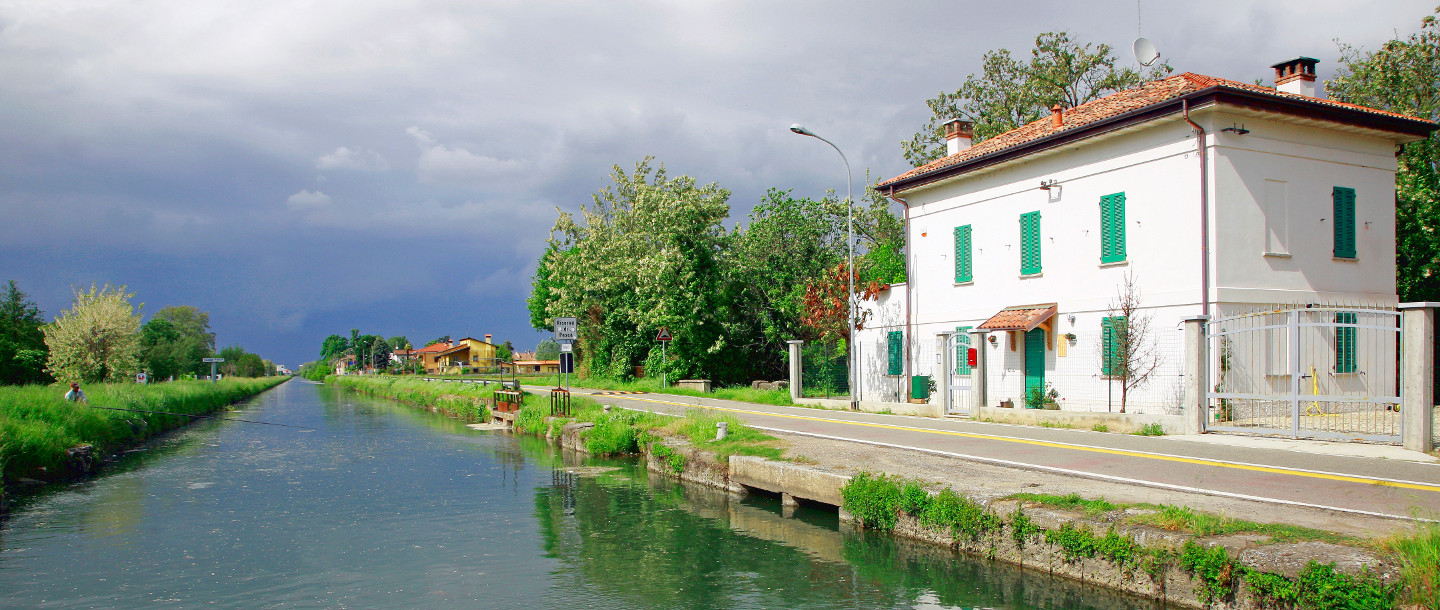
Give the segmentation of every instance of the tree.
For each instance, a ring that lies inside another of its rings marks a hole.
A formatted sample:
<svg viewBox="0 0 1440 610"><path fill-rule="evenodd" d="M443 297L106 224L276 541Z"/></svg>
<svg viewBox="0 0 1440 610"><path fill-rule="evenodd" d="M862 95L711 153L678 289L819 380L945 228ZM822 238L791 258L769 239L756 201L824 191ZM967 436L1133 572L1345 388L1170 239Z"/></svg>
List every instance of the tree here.
<svg viewBox="0 0 1440 610"><path fill-rule="evenodd" d="M201 311L193 306L168 306L156 312L151 318L169 321L179 335L172 347L172 353L179 373L207 374L209 368L202 360L215 354L215 334L210 329L208 312Z"/></svg>
<svg viewBox="0 0 1440 610"><path fill-rule="evenodd" d="M350 341L344 337L337 334L332 334L323 341L321 347L320 356L322 360L331 360L343 353L350 348Z"/></svg>
<svg viewBox="0 0 1440 610"><path fill-rule="evenodd" d="M180 367L176 357L174 348L181 336L173 323L168 320L154 317L141 327L141 365L157 381L166 379L179 373Z"/></svg>
<svg viewBox="0 0 1440 610"><path fill-rule="evenodd" d="M14 385L33 383L47 383L52 379L45 369L47 354L43 331L44 321L43 314L36 304L29 300L28 296L19 290L14 280L10 280L4 295L0 300L0 384Z"/></svg>
<svg viewBox="0 0 1440 610"><path fill-rule="evenodd" d="M1037 35L1029 62L1017 61L1007 49L991 50L982 57L982 75L971 74L954 93L942 93L926 102L933 114L926 125L907 142L902 142L905 158L917 168L946 155L942 124L956 118L973 122L975 143L1035 121L1049 114L1055 104L1070 108L1166 75L1173 69L1166 63L1153 67L1143 74L1128 67L1117 68L1111 46L1103 44L1079 43L1063 31Z"/></svg>
<svg viewBox="0 0 1440 610"><path fill-rule="evenodd" d="M1165 360L1152 333L1153 314L1143 310L1140 289L1133 274L1127 274L1123 282L1117 289L1116 298L1109 303L1108 315L1102 322L1102 341L1099 347L1102 375L1113 381L1119 381L1121 393L1121 414L1126 412L1129 394L1147 383Z"/></svg>
<svg viewBox="0 0 1440 610"><path fill-rule="evenodd" d="M413 349L411 344L405 336L394 336L387 340L392 351L397 350L404 350Z"/></svg>
<svg viewBox="0 0 1440 610"><path fill-rule="evenodd" d="M555 285L529 303L532 320L547 323L556 316L582 315L580 343L584 372L602 377L629 377L633 366L645 363L649 372L667 368L676 375L730 379L742 376L746 356L735 348L726 323L735 290L722 258L729 241L722 223L729 212L728 191L715 184L701 186L688 176L670 177L663 166L653 169L647 156L629 174L617 165L612 172L613 183L595 194L591 205L581 207L580 220L562 211L552 230L550 248L564 254L546 256L547 281ZM678 338L669 348L670 361L663 363L653 337L660 327L668 327Z"/></svg>
<svg viewBox="0 0 1440 610"><path fill-rule="evenodd" d="M366 336L371 337L370 342L370 348L366 351L366 356L372 368L384 368L388 367L392 350L388 341L382 337L376 336Z"/></svg>
<svg viewBox="0 0 1440 610"><path fill-rule="evenodd" d="M507 340L503 344L496 346L496 357L499 361L506 362L512 361L514 352L511 342Z"/></svg>
<svg viewBox="0 0 1440 610"><path fill-rule="evenodd" d="M560 346L555 340L548 338L541 341L535 349L535 356L536 360L559 360Z"/></svg>
<svg viewBox="0 0 1440 610"><path fill-rule="evenodd" d="M1388 41L1376 52L1365 52L1348 45L1341 45L1341 66L1335 78L1326 82L1326 91L1334 99L1409 115L1434 121L1440 118L1440 25L1433 14L1421 19L1421 31L1406 38ZM1426 140L1406 144L1397 161L1396 185L1397 291L1402 302L1440 300L1440 136L1432 132Z"/></svg>
<svg viewBox="0 0 1440 610"><path fill-rule="evenodd" d="M129 301L134 295L125 291L125 286L112 289L108 284L98 290L94 285L87 291L75 291L74 305L44 329L45 343L50 351L46 370L60 382L114 382L129 378L139 371L140 337L140 317Z"/></svg>

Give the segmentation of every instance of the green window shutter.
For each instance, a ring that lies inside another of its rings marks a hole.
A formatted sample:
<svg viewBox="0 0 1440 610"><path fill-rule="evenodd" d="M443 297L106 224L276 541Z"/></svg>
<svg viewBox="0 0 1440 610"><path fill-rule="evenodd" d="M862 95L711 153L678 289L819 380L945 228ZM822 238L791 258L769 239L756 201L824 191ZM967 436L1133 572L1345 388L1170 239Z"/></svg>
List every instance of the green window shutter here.
<svg viewBox="0 0 1440 610"><path fill-rule="evenodd" d="M888 352L888 375L903 375L903 331L890 331L887 336Z"/></svg>
<svg viewBox="0 0 1440 610"><path fill-rule="evenodd" d="M1021 234L1021 275L1036 274L1042 272L1041 259L1040 211L1025 213L1020 216Z"/></svg>
<svg viewBox="0 0 1440 610"><path fill-rule="evenodd" d="M1337 327L1336 332L1337 339L1336 344L1336 358L1335 373L1353 373L1357 372L1356 363L1356 340L1357 328L1351 327ZM1335 324L1357 324L1358 317L1356 313L1340 312L1335 315Z"/></svg>
<svg viewBox="0 0 1440 610"><path fill-rule="evenodd" d="M1340 258L1356 258L1356 221L1355 214L1356 192L1351 188L1337 186L1333 188L1332 194L1334 210L1334 256Z"/></svg>
<svg viewBox="0 0 1440 610"><path fill-rule="evenodd" d="M955 283L961 283L973 281L972 242L972 225L965 225L955 228L954 232L955 248Z"/></svg>
<svg viewBox="0 0 1440 610"><path fill-rule="evenodd" d="M1126 319L1122 316L1102 317L1102 375L1109 377L1120 375L1125 364L1124 343L1124 336L1126 329Z"/></svg>
<svg viewBox="0 0 1440 610"><path fill-rule="evenodd" d="M1100 203L1101 231L1101 263L1107 263L1122 262L1126 260L1125 233L1125 196L1123 192L1102 197Z"/></svg>
<svg viewBox="0 0 1440 610"><path fill-rule="evenodd" d="M971 374L971 368L968 363L968 350L971 345L970 330L973 328L969 326L962 326L955 329L956 337L956 374Z"/></svg>

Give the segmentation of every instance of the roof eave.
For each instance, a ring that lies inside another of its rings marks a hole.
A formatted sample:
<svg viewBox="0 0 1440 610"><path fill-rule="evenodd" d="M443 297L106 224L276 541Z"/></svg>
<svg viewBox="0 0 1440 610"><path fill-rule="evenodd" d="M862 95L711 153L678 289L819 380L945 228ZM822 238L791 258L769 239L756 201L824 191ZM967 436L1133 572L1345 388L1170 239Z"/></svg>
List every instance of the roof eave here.
<svg viewBox="0 0 1440 610"><path fill-rule="evenodd" d="M890 196L966 173L1081 140L1127 128L1137 124L1182 112L1185 103L1189 102L1192 109L1206 107L1218 103L1263 110L1275 110L1292 113L1303 110L1305 114L1324 120L1360 125L1365 127L1404 134L1423 139L1437 128L1437 124L1425 120L1367 113L1363 111L1327 105L1319 102L1266 95L1216 85L1092 123L1076 129L1058 132L1015 146L886 184L880 184L880 190Z"/></svg>

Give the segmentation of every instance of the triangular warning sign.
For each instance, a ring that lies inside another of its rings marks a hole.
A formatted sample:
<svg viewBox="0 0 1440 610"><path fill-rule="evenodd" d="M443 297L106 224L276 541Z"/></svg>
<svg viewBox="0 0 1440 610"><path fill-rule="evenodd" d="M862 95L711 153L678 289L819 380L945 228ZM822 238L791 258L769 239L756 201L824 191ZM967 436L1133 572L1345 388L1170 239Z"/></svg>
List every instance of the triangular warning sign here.
<svg viewBox="0 0 1440 610"><path fill-rule="evenodd" d="M657 341L672 341L672 336L668 328L662 327L659 331L656 338Z"/></svg>

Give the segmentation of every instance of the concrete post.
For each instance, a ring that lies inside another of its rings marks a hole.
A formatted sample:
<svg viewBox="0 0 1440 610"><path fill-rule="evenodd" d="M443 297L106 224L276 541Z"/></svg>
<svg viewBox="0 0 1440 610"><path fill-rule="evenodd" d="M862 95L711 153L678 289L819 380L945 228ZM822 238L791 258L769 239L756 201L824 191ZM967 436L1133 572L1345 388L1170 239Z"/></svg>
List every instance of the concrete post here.
<svg viewBox="0 0 1440 610"><path fill-rule="evenodd" d="M1401 365L1401 386L1402 446L1408 450L1426 452L1434 450L1434 440L1432 436L1434 397L1434 389L1432 385L1434 364L1434 322L1433 311L1440 303L1407 303L1399 305L1402 310Z"/></svg>
<svg viewBox="0 0 1440 610"><path fill-rule="evenodd" d="M1209 355L1206 327L1210 317L1203 315L1184 319L1184 388L1182 408L1183 434L1201 434L1205 432L1208 414L1207 385L1209 381L1208 373Z"/></svg>
<svg viewBox="0 0 1440 610"><path fill-rule="evenodd" d="M989 332L983 331L972 331L970 335L972 348L976 350L977 358L976 363L971 370L971 400L970 417L974 419L978 418L982 408L988 406L987 387L987 347L986 340Z"/></svg>
<svg viewBox="0 0 1440 610"><path fill-rule="evenodd" d="M801 392L802 376L802 352L803 340L788 340L789 350L789 389L792 400L798 399L802 396Z"/></svg>

